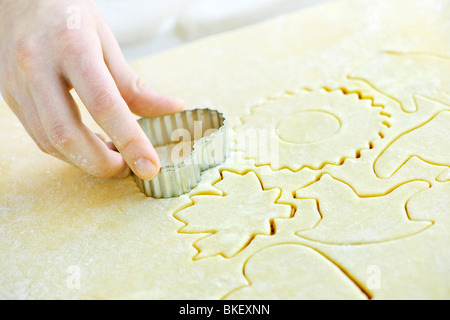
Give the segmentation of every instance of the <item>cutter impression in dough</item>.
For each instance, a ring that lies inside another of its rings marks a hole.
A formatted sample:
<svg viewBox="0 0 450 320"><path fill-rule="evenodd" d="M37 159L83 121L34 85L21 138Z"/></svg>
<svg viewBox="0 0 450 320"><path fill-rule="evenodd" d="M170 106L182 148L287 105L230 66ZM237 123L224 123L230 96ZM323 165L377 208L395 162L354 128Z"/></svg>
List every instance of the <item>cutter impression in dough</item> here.
<svg viewBox="0 0 450 320"><path fill-rule="evenodd" d="M199 183L201 173L205 170L216 166L224 162L229 153L229 148L226 130L226 120L222 113L215 110L207 109L192 109L180 113L154 118L142 118L137 121L143 129L147 136L155 147L167 145L174 142L172 136L175 130L182 129L187 130L190 136L195 138L201 132L201 138L194 141L192 151L188 157L172 165L168 165L161 167L159 174L152 180L144 180L132 174L137 185L142 192L147 196L155 198L168 198L180 196L192 190ZM205 136L205 133L210 130L215 132Z"/></svg>

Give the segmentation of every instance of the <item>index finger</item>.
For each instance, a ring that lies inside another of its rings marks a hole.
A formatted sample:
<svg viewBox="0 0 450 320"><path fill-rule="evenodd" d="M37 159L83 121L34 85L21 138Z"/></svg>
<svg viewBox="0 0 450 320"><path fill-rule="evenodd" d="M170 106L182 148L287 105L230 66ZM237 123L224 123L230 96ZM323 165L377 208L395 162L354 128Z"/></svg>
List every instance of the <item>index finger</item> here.
<svg viewBox="0 0 450 320"><path fill-rule="evenodd" d="M151 143L138 123L122 97L115 82L104 61L102 55L92 49L83 54L76 64L66 68L66 74L77 93L94 119L110 138L128 165L134 173L144 180L151 180L158 174L160 166L159 159L157 154Z"/></svg>

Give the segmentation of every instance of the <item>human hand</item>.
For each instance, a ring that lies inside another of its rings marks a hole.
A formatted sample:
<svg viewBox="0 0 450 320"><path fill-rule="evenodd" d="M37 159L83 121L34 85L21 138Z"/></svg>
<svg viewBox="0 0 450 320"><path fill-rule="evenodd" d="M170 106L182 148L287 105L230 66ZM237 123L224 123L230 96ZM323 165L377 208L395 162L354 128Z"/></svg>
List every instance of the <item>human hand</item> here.
<svg viewBox="0 0 450 320"><path fill-rule="evenodd" d="M143 179L153 179L159 171L160 163L155 150L134 117L133 113L143 117L152 117L175 113L184 110L184 103L179 99L162 95L145 85L127 63L113 34L105 23L91 0L0 0L0 87L3 97L40 149L45 152L78 167L96 177L124 177L129 175L130 169ZM70 92L73 87L92 117L109 137L113 143L106 143L83 124L79 109ZM78 14L78 19L69 22L70 14Z"/></svg>

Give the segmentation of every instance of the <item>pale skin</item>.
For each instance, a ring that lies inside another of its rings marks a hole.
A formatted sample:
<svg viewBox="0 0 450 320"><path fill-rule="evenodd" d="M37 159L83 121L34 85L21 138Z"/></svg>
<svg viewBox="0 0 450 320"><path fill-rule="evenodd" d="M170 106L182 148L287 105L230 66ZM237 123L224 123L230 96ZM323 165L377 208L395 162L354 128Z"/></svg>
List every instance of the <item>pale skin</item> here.
<svg viewBox="0 0 450 320"><path fill-rule="evenodd" d="M186 106L178 98L162 95L146 85L126 61L116 40L91 0L0 0L0 87L3 97L38 146L42 151L80 168L93 176L104 178L122 178L130 175L130 169L142 179L151 180L159 173L160 163L155 150L136 121L136 116L153 117L180 112ZM70 92L73 88L93 118L108 136L111 142L91 131L82 121L79 109ZM79 26L68 20L74 8L80 13Z"/></svg>

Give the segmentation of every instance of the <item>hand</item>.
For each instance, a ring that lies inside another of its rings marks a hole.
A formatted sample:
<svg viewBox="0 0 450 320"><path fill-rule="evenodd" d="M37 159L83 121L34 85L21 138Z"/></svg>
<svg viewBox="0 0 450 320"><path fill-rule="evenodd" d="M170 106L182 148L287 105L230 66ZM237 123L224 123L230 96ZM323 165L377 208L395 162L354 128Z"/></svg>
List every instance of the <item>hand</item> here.
<svg viewBox="0 0 450 320"><path fill-rule="evenodd" d="M130 169L143 179L153 179L159 171L159 159L153 147L138 124L132 112L143 117L152 117L175 113L184 109L184 103L178 99L162 95L147 87L126 62L117 42L91 0L0 0L0 88L4 98L41 150L82 169L92 175L99 177L127 177ZM73 87L91 115L113 142L107 144L82 123L79 109L70 92Z"/></svg>

